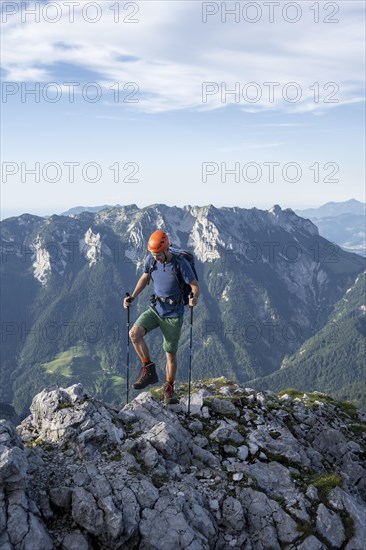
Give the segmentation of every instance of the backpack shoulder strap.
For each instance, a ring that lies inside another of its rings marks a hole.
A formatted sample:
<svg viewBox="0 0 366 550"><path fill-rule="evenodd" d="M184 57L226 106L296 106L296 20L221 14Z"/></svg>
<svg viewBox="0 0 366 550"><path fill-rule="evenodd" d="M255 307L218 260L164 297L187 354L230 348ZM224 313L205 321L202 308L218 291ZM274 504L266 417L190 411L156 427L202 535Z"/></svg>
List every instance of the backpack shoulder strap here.
<svg viewBox="0 0 366 550"><path fill-rule="evenodd" d="M181 278L182 278L181 269L181 261L183 257L183 255L181 254L173 254L173 269L176 275L177 275Z"/></svg>
<svg viewBox="0 0 366 550"><path fill-rule="evenodd" d="M181 271L181 262L183 255L181 254L173 254L173 272L175 276L181 291L181 293L183 293L184 285L185 284L183 278Z"/></svg>
<svg viewBox="0 0 366 550"><path fill-rule="evenodd" d="M149 262L148 280L147 284L149 285L152 278L152 273L154 270L157 260L155 259L150 255Z"/></svg>
<svg viewBox="0 0 366 550"><path fill-rule="evenodd" d="M181 274L181 261L184 259L190 266L196 279L198 280L198 277L196 269L194 263L194 258L192 254L187 252L188 253L184 253L176 254L176 261L177 269L182 280L182 284L184 284L183 278Z"/></svg>

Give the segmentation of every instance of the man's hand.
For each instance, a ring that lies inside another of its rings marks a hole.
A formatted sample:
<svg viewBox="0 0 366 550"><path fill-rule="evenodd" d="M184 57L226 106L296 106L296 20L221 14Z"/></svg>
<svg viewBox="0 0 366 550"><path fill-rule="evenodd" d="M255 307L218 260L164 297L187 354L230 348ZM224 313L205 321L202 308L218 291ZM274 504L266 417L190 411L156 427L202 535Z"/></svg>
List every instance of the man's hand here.
<svg viewBox="0 0 366 550"><path fill-rule="evenodd" d="M146 286L148 284L149 278L149 274L147 273L143 273L138 282L135 288L130 296L126 296L123 301L123 307L126 308L130 307L130 306L132 302L142 291Z"/></svg>
<svg viewBox="0 0 366 550"><path fill-rule="evenodd" d="M126 308L130 307L130 306L134 299L134 297L130 296L126 297L125 297L123 301L123 307Z"/></svg>
<svg viewBox="0 0 366 550"><path fill-rule="evenodd" d="M189 305L190 307L194 307L198 302L198 298L200 294L200 289L197 281L195 280L189 283L191 287L191 292L189 296Z"/></svg>

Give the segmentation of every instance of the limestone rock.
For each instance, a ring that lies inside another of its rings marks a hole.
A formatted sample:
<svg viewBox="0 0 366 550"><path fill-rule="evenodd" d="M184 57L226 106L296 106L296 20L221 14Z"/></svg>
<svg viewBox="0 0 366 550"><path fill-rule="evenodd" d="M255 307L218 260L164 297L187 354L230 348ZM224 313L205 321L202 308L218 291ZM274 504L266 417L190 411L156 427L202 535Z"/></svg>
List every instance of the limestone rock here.
<svg viewBox="0 0 366 550"><path fill-rule="evenodd" d="M53 549L53 543L41 518L37 507L33 500L29 498L27 490L27 475L28 463L22 443L12 426L1 419L0 424L0 522L0 547L11 550L15 548L23 550L30 548L36 548L40 550L49 550Z"/></svg>
<svg viewBox="0 0 366 550"><path fill-rule="evenodd" d="M353 525L354 533L352 537L348 542L346 546L346 550L360 550L365 547L366 533L366 510L365 503L358 497L347 493L342 489L337 487L331 491L328 498L330 505L335 509L347 514Z"/></svg>
<svg viewBox="0 0 366 550"><path fill-rule="evenodd" d="M226 422L221 422L219 427L214 430L210 435L209 438L220 443L227 442L232 442L235 444L240 445L244 440L243 436L239 433L236 429Z"/></svg>
<svg viewBox="0 0 366 550"><path fill-rule="evenodd" d="M340 548L346 539L343 524L340 517L334 512L330 510L325 506L321 503L317 510L316 526L317 530L321 536L327 540L332 546L336 548Z"/></svg>
<svg viewBox="0 0 366 550"><path fill-rule="evenodd" d="M315 537L315 536L311 535L305 539L302 543L297 546L297 550L327 550L325 545L321 542Z"/></svg>
<svg viewBox="0 0 366 550"><path fill-rule="evenodd" d="M214 398L210 400L210 405L212 409L212 410L222 415L228 415L236 414L237 409L236 408L230 399L224 399Z"/></svg>
<svg viewBox="0 0 366 550"><path fill-rule="evenodd" d="M167 549L264 550L285 548L289 550L321 550L329 548L348 550L364 550L366 537L366 480L363 450L366 444L366 437L362 429L365 416L349 418L332 404L308 394L302 398L279 398L271 393L261 392L219 379L192 383L192 403L196 402L199 419L188 415L183 406L175 412L167 409L148 392L143 392L119 411L87 394L81 385L44 390L34 398L30 416L15 430L9 423L0 420L0 548L6 550L84 550Z"/></svg>

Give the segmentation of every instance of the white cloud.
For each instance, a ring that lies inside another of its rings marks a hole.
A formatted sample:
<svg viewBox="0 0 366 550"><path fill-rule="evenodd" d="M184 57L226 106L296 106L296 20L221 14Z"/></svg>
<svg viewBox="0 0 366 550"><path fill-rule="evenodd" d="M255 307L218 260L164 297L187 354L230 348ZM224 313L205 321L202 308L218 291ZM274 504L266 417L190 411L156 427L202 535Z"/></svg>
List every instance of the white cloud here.
<svg viewBox="0 0 366 550"><path fill-rule="evenodd" d="M114 82L136 82L140 88L139 102L128 107L147 112L159 112L184 109L213 110L236 102L234 96L227 93L225 103L221 100L222 83L226 83L227 90L240 85L239 107L247 112L276 110L298 113L321 112L329 108L363 101L363 44L364 38L363 9L360 3L351 1L341 3L342 8L337 15L339 24L314 23L312 11L303 8L303 19L294 25L279 19L270 25L265 19L256 24L228 22L224 25L219 18L209 19L205 25L201 19L202 2L164 1L137 2L139 23L113 23L112 3L107 1L100 3L103 15L96 24L87 23L81 16L86 0L75 8L75 22L69 23L69 13L61 1L63 18L53 25L42 18L39 23L34 23L30 17L22 24L19 17L13 16L3 26L3 64L7 81L57 81L58 64L72 64L80 71L91 71L99 76L99 82L107 86ZM246 100L243 89L251 81L261 86L261 98L255 103ZM294 81L301 90L301 98L298 102L284 101L283 95ZM324 103L328 92L322 88L331 81L340 87L336 95L338 104ZM202 82L216 82L219 90L202 104ZM314 102L314 82L319 82L321 97L318 103ZM274 97L270 101L268 82L280 83L273 89ZM126 17L129 13L121 11L119 16ZM330 11L319 14L324 18Z"/></svg>

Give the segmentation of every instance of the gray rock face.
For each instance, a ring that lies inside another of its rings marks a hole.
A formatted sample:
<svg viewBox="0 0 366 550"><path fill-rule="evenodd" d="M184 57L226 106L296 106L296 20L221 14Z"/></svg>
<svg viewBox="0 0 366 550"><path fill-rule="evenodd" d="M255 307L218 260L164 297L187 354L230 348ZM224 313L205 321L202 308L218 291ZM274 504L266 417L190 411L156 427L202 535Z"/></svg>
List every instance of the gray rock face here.
<svg viewBox="0 0 366 550"><path fill-rule="evenodd" d="M308 537L307 537L302 543L297 546L297 550L326 550L327 547L316 538L316 537L312 535Z"/></svg>
<svg viewBox="0 0 366 550"><path fill-rule="evenodd" d="M141 548L161 550L169 550L172 548L197 548L207 549L211 548L216 538L216 530L210 515L201 505L199 495L192 489L189 496L181 491L176 496L169 490L169 494L162 496L156 503L153 509L144 509L140 526L140 532L144 539L144 543ZM190 501L193 495L194 501Z"/></svg>
<svg viewBox="0 0 366 550"><path fill-rule="evenodd" d="M320 504L317 510L317 515L316 526L318 533L330 543L333 547L340 548L345 540L345 532L343 524L341 520L340 516L330 510L322 504Z"/></svg>
<svg viewBox="0 0 366 550"><path fill-rule="evenodd" d="M86 537L80 532L74 532L66 535L63 540L63 547L67 550L90 550L91 547Z"/></svg>
<svg viewBox="0 0 366 550"><path fill-rule="evenodd" d="M333 509L338 511L341 513L346 514L353 525L354 529L353 535L348 542L346 546L346 550L360 550L365 547L366 535L366 509L364 501L356 495L352 495L347 493L339 487L337 487L331 491L329 495L329 503Z"/></svg>
<svg viewBox="0 0 366 550"><path fill-rule="evenodd" d="M235 415L236 417L237 410L236 408L230 399L224 399L214 398L210 400L210 407L211 407L213 411L217 412L222 415L228 415L226 416ZM227 391L224 395L228 395L228 388ZM221 393L223 393L222 390Z"/></svg>
<svg viewBox="0 0 366 550"><path fill-rule="evenodd" d="M168 423L163 421L158 423L150 430L146 434L144 438L151 443L151 444L157 451L161 453L164 458L183 465L189 465L191 456L187 444L187 435L181 428L180 430Z"/></svg>
<svg viewBox="0 0 366 550"><path fill-rule="evenodd" d="M42 550L50 550L54 547L50 536L41 518L35 502L29 498L26 488L26 479L28 463L22 443L11 425L7 425L4 421L0 420L0 548L28 550L32 548Z"/></svg>
<svg viewBox="0 0 366 550"><path fill-rule="evenodd" d="M245 518L243 509L242 505L239 500L229 496L223 501L222 506L222 514L226 532L235 534L243 531L245 526Z"/></svg>
<svg viewBox="0 0 366 550"><path fill-rule="evenodd" d="M24 453L17 447L9 448L2 446L3 447L0 458L0 473L1 479L9 483L13 483L18 482L24 478L26 472L27 466L27 462L25 458Z"/></svg>
<svg viewBox="0 0 366 550"><path fill-rule="evenodd" d="M255 547L259 550L264 550L270 547L281 549L281 544L293 542L301 537L295 521L290 516L284 512L277 502L268 498L264 493L249 488L242 490L240 497L247 518L248 530Z"/></svg>
<svg viewBox="0 0 366 550"><path fill-rule="evenodd" d="M122 427L117 428L112 422L112 417L109 411L104 407L91 400L82 388L80 383L65 390L61 388L51 391L44 390L33 399L30 409L32 414L31 419L31 430L33 434L42 434L42 438L49 442L55 443L60 441L68 444L72 443L77 449L92 453L98 448L111 444L119 444L125 435ZM28 423L24 422L19 432L23 436L27 438Z"/></svg>
<svg viewBox="0 0 366 550"><path fill-rule="evenodd" d="M240 445L244 440L243 436L232 426L223 420L218 428L217 428L211 433L210 438L215 441L221 443L227 442L231 442L235 444Z"/></svg>
<svg viewBox="0 0 366 550"><path fill-rule="evenodd" d="M104 517L102 510L98 507L95 499L92 494L81 487L77 487L73 492L72 501L72 516L76 523L85 529L87 532L97 536L101 534L103 529Z"/></svg>
<svg viewBox="0 0 366 550"><path fill-rule="evenodd" d="M188 417L184 407L177 413L168 410L148 392L143 392L119 412L86 394L80 384L64 389L45 390L34 398L30 415L16 430L0 420L0 548L6 550L84 550L167 549L264 550L285 548L289 550L320 550L327 549L364 550L366 537L366 506L363 477L366 438L362 429L363 417L348 418L333 405L326 403L309 406L310 397L292 400L290 396L279 398L273 393L261 393L229 383L225 385L221 378L217 388L214 381L197 383L198 399L193 398L196 415Z"/></svg>

